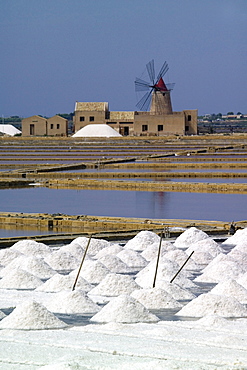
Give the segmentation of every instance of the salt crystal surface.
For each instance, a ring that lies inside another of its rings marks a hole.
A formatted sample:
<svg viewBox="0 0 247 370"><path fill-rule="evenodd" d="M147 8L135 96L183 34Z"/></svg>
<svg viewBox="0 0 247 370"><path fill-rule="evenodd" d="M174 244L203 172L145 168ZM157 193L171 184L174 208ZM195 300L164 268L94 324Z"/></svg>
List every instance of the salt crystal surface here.
<svg viewBox="0 0 247 370"><path fill-rule="evenodd" d="M217 283L227 278L231 278L236 280L239 277L244 274L245 270L242 269L237 262L231 261L223 261L219 263L215 263L209 267L211 268L209 269L208 269L201 275L194 279L195 282Z"/></svg>
<svg viewBox="0 0 247 370"><path fill-rule="evenodd" d="M185 262L187 260L188 256L184 251L178 249L169 251L165 254L165 258L169 259L169 260L177 262L180 265L178 266L182 266ZM187 262L184 267L184 269L197 269L199 268L197 264L194 262L193 258L190 258ZM194 253L192 256L193 257Z"/></svg>
<svg viewBox="0 0 247 370"><path fill-rule="evenodd" d="M247 310L244 305L241 304L238 300L233 297L227 297L222 295L218 295L210 293L202 294L190 302L185 306L178 312L175 314L181 316L200 317L211 314L216 314L220 316L227 317L247 317Z"/></svg>
<svg viewBox="0 0 247 370"><path fill-rule="evenodd" d="M16 307L8 316L1 320L0 324L0 328L5 329L31 330L52 329L64 328L68 325L58 319L54 314L50 312L42 305L34 301L26 301Z"/></svg>
<svg viewBox="0 0 247 370"><path fill-rule="evenodd" d="M96 255L98 252L104 248L109 246L110 244L111 243L107 241L102 239L91 238L90 244L88 248L87 255L92 256ZM88 243L89 238L85 237L79 237L75 239L69 244L78 244L84 249L85 249Z"/></svg>
<svg viewBox="0 0 247 370"><path fill-rule="evenodd" d="M194 251L193 258L194 260L196 257L197 252L205 252L209 253L214 257L221 253L224 253L224 249L219 246L219 244L209 237L208 238L200 240L195 243L193 243L185 250L186 254L190 255L192 251Z"/></svg>
<svg viewBox="0 0 247 370"><path fill-rule="evenodd" d="M131 272L131 268L124 263L119 257L112 255L107 254L107 255L103 256L97 260L101 262L112 272L119 273L127 273Z"/></svg>
<svg viewBox="0 0 247 370"><path fill-rule="evenodd" d="M159 243L156 242L148 246L141 254L141 256L145 258L147 261L151 261L152 259L157 258L158 251L159 247ZM172 243L166 241L162 241L160 253L160 256L165 256L166 252L172 250L176 250L176 246L175 248Z"/></svg>
<svg viewBox="0 0 247 370"><path fill-rule="evenodd" d="M43 284L42 280L41 280L37 277L19 268L15 268L15 269L10 270L8 274L4 274L6 275L0 280L0 288L9 289L34 289Z"/></svg>
<svg viewBox="0 0 247 370"><path fill-rule="evenodd" d="M70 290L66 290L55 294L53 298L46 304L48 310L55 313L74 314L97 313L101 308L89 298L86 293L80 290L76 290L72 291Z"/></svg>
<svg viewBox="0 0 247 370"><path fill-rule="evenodd" d="M237 282L243 286L243 287L247 289L247 272L245 273L237 279Z"/></svg>
<svg viewBox="0 0 247 370"><path fill-rule="evenodd" d="M146 308L151 309L181 308L183 304L181 304L174 299L171 294L170 294L164 290L159 288L152 288L148 289L142 289L136 290L130 294L133 297L145 306Z"/></svg>
<svg viewBox="0 0 247 370"><path fill-rule="evenodd" d="M215 258L208 252L198 251L196 250L193 254L193 261L199 265L207 265ZM187 255L188 248L186 251L185 251Z"/></svg>
<svg viewBox="0 0 247 370"><path fill-rule="evenodd" d="M113 137L118 136L116 137L121 137L122 135L120 134L115 130L111 127L105 124L90 124L85 126L72 135L72 137Z"/></svg>
<svg viewBox="0 0 247 370"><path fill-rule="evenodd" d="M166 291L168 293L176 300L191 300L195 298L196 296L188 290L179 286L175 282L171 283L167 281L161 280L162 281L157 280L155 285L156 287Z"/></svg>
<svg viewBox="0 0 247 370"><path fill-rule="evenodd" d="M133 250L129 249L125 249L117 254L117 258L118 257L125 263L130 267L134 267L138 268L146 266L148 262L137 252Z"/></svg>
<svg viewBox="0 0 247 370"><path fill-rule="evenodd" d="M42 259L44 258L37 258L33 256L28 257L28 256L23 255L21 256L16 258L5 267L1 272L1 276L3 276L10 271L15 268L20 268L27 271L41 279L47 279L54 275L56 272Z"/></svg>
<svg viewBox="0 0 247 370"><path fill-rule="evenodd" d="M199 326L211 327L213 326L222 328L223 327L228 323L227 319L223 317L219 316L215 314L209 314L199 319L196 323Z"/></svg>
<svg viewBox="0 0 247 370"><path fill-rule="evenodd" d="M88 293L91 295L116 296L122 294L129 294L140 287L138 285L131 276L112 273L110 273L94 288Z"/></svg>
<svg viewBox="0 0 247 370"><path fill-rule="evenodd" d="M210 292L210 293L215 294L227 296L231 296L235 298L241 303L247 304L247 289L245 289L242 285L238 284L236 280L232 279L227 279L217 284Z"/></svg>
<svg viewBox="0 0 247 370"><path fill-rule="evenodd" d="M247 228L243 228L245 229L240 229L236 231L234 235L231 236L226 240L221 244L223 245L229 245L234 246L241 243L245 243L247 239Z"/></svg>
<svg viewBox="0 0 247 370"><path fill-rule="evenodd" d="M209 238L209 237L206 233L201 230L200 230L195 227L191 227L182 233L181 235L176 238L174 245L179 248L188 248L191 244L196 242L200 240Z"/></svg>
<svg viewBox="0 0 247 370"><path fill-rule="evenodd" d="M16 258L24 254L16 250L12 250L9 248L6 249L4 249L0 250L0 265L5 266L9 264L11 262Z"/></svg>
<svg viewBox="0 0 247 370"><path fill-rule="evenodd" d="M125 295L121 295L113 299L96 314L90 320L94 322L111 322L126 323L149 322L155 322L159 321L158 317L152 314L140 303L132 297Z"/></svg>
<svg viewBox="0 0 247 370"><path fill-rule="evenodd" d="M57 273L44 283L36 289L36 291L51 292L57 292L66 289L72 289L73 286L75 281L75 277L71 275L62 275ZM91 290L93 286L80 276L79 277L76 284L76 289L78 289L83 290L87 292Z"/></svg>
<svg viewBox="0 0 247 370"><path fill-rule="evenodd" d="M106 247L98 252L94 257L96 259L98 259L109 254L111 255L115 255L123 250L124 250L124 248L118 244L113 244L107 247Z"/></svg>
<svg viewBox="0 0 247 370"><path fill-rule="evenodd" d="M239 265L245 269L247 265L247 253L244 253L236 247L229 253L228 252L228 256L232 258L237 262L239 263Z"/></svg>
<svg viewBox="0 0 247 370"><path fill-rule="evenodd" d="M57 250L48 256L44 258L45 262L55 270L71 270L75 269L80 265L80 261L70 253L59 250Z"/></svg>
<svg viewBox="0 0 247 370"><path fill-rule="evenodd" d="M28 256L43 257L51 253L51 248L43 243L37 242L33 240L22 240L17 242L9 248L12 250L12 249L24 254Z"/></svg>
<svg viewBox="0 0 247 370"><path fill-rule="evenodd" d="M61 247L60 247L59 251L64 252L70 253L72 255L77 259L81 261L81 260L84 255L84 248L82 248L82 246L76 243L72 243L72 244L65 245Z"/></svg>
<svg viewBox="0 0 247 370"><path fill-rule="evenodd" d="M159 242L160 238L157 234L151 231L147 231L143 230L145 231L140 231L136 236L128 241L125 246L126 249L130 249L138 251L143 251L147 247L155 242Z"/></svg>
<svg viewBox="0 0 247 370"><path fill-rule="evenodd" d="M103 279L110 271L104 264L99 261L89 260L85 260L83 264L80 272L80 276L87 280L88 282L92 284L96 284L100 283ZM70 273L71 276L76 276L79 268Z"/></svg>

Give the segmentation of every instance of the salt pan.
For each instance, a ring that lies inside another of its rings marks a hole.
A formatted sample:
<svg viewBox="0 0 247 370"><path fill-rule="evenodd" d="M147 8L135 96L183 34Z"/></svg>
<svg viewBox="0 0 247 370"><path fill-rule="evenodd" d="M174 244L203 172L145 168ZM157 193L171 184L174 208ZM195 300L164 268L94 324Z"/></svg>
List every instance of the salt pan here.
<svg viewBox="0 0 247 370"><path fill-rule="evenodd" d="M148 289L144 289L136 290L130 294L133 297L141 303L148 309L162 309L171 308L169 309L176 308L181 308L182 306L183 305L178 302L168 293L166 291L159 288L152 288Z"/></svg>
<svg viewBox="0 0 247 370"><path fill-rule="evenodd" d="M116 296L122 294L129 294L140 287L138 285L131 276L112 273L110 273L94 288L88 293L91 295Z"/></svg>
<svg viewBox="0 0 247 370"><path fill-rule="evenodd" d="M155 322L159 321L158 317L152 314L140 303L132 297L125 295L121 295L113 299L96 314L90 320L94 322L113 322L126 323L149 322Z"/></svg>
<svg viewBox="0 0 247 370"><path fill-rule="evenodd" d="M141 231L133 238L128 241L125 246L126 249L130 249L138 251L143 251L147 247L155 242L159 242L160 238L157 234L151 231Z"/></svg>

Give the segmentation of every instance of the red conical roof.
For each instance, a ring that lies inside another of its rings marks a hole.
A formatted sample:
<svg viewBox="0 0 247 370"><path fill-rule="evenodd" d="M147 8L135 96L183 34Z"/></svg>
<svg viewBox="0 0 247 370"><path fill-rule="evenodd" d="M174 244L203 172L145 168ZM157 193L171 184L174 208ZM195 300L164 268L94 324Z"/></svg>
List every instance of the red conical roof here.
<svg viewBox="0 0 247 370"><path fill-rule="evenodd" d="M168 91L167 87L166 86L162 77L161 77L158 82L155 86L155 89L156 87L159 91L163 92L161 91Z"/></svg>

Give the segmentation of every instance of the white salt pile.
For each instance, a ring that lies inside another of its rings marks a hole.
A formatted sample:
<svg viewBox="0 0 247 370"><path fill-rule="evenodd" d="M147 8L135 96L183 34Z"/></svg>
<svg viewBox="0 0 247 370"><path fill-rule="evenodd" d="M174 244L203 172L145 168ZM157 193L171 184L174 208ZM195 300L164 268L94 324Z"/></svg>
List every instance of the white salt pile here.
<svg viewBox="0 0 247 370"><path fill-rule="evenodd" d="M151 261L152 259L157 258L159 247L159 243L156 242L148 246L140 255L148 261ZM176 250L176 247L171 243L166 241L162 241L160 253L160 257L165 256L166 253L171 250Z"/></svg>
<svg viewBox="0 0 247 370"><path fill-rule="evenodd" d="M233 279L227 279L217 284L210 292L210 293L218 295L230 296L236 298L240 303L247 304L247 289L246 289L235 280Z"/></svg>
<svg viewBox="0 0 247 370"><path fill-rule="evenodd" d="M245 273L237 279L237 282L243 286L243 287L247 289L247 272Z"/></svg>
<svg viewBox="0 0 247 370"><path fill-rule="evenodd" d="M47 309L52 312L56 313L73 314L78 314L95 313L100 310L99 306L90 299L86 294L86 293L80 290L68 291L65 290L55 294L53 298L48 302L46 304Z"/></svg>
<svg viewBox="0 0 247 370"><path fill-rule="evenodd" d="M66 327L67 325L56 317L53 313L49 312L44 306L34 301L26 301L19 305L7 316L1 320L0 324L0 328L5 329L33 330L52 329L57 329Z"/></svg>
<svg viewBox="0 0 247 370"><path fill-rule="evenodd" d="M110 242L107 241L102 239L91 238L87 253L87 255L92 256L96 255L99 251L106 247L110 246ZM79 237L75 239L70 243L71 245L76 244L80 245L84 250L88 244L89 238L85 237Z"/></svg>
<svg viewBox="0 0 247 370"><path fill-rule="evenodd" d="M103 280L106 275L110 273L110 270L103 264L99 261L89 260L85 260L83 264L80 272L80 276L87 280L89 283L94 284L98 284ZM70 273L71 276L76 276L79 268Z"/></svg>
<svg viewBox="0 0 247 370"><path fill-rule="evenodd" d="M9 271L9 273L4 276L0 281L0 288L5 289L34 289L42 285L44 283L39 278L19 268L13 268L15 269Z"/></svg>
<svg viewBox="0 0 247 370"><path fill-rule="evenodd" d="M237 246L233 248L233 249L229 254L228 252L228 256L232 258L239 263L240 266L244 268L247 266L247 253L242 252L242 250Z"/></svg>
<svg viewBox="0 0 247 370"><path fill-rule="evenodd" d="M5 249L0 250L0 264L1 266L5 266L9 264L11 262L16 258L22 255L24 255L18 251L14 250L12 250L9 248Z"/></svg>
<svg viewBox="0 0 247 370"><path fill-rule="evenodd" d="M62 246L59 250L60 252L64 252L69 253L74 256L77 260L81 261L81 260L84 255L84 248L82 248L82 246L76 243L72 243L67 245Z"/></svg>
<svg viewBox="0 0 247 370"><path fill-rule="evenodd" d="M235 234L230 237L221 244L224 246L234 246L238 244L245 243L246 243L247 237L247 228L243 228L245 229L240 229L235 232Z"/></svg>
<svg viewBox="0 0 247 370"><path fill-rule="evenodd" d="M45 262L55 270L71 270L75 269L80 266L80 261L70 253L59 250L55 251L46 257L44 258Z"/></svg>
<svg viewBox="0 0 247 370"><path fill-rule="evenodd" d="M148 289L142 289L136 290L130 294L130 295L141 303L148 309L164 309L171 308L169 309L177 308L181 308L183 304L181 304L174 299L171 294L167 293L166 291L159 288L152 288Z"/></svg>
<svg viewBox="0 0 247 370"><path fill-rule="evenodd" d="M148 263L139 253L133 250L129 249L125 249L123 250L117 254L117 258L118 256L127 266L135 268L138 268L146 266Z"/></svg>
<svg viewBox="0 0 247 370"><path fill-rule="evenodd" d="M91 295L114 296L117 296L123 294L129 294L135 290L140 288L138 285L131 276L112 273L110 273L94 288L88 293Z"/></svg>
<svg viewBox="0 0 247 370"><path fill-rule="evenodd" d="M193 258L194 259L196 260L196 256L198 252L210 253L210 254L213 258L217 256L218 254L223 253L224 253L224 249L219 246L219 244L209 237L208 238L200 240L196 242L191 244L185 251L189 256L193 250L194 251Z"/></svg>
<svg viewBox="0 0 247 370"><path fill-rule="evenodd" d="M51 292L58 292L63 290L72 289L73 286L75 281L75 276L69 275L62 275L57 273L44 283L36 289L36 291ZM76 284L76 289L84 290L86 292L90 291L93 287L93 286L80 276L79 277Z"/></svg>
<svg viewBox="0 0 247 370"><path fill-rule="evenodd" d="M227 297L222 295L218 295L210 293L202 294L190 302L179 311L175 315L183 316L198 317L202 317L206 315L215 314L225 317L247 317L247 310L244 305L241 304L238 300L233 297Z"/></svg>
<svg viewBox="0 0 247 370"><path fill-rule="evenodd" d="M37 242L33 240L22 240L17 242L9 248L12 250L15 250L28 256L43 257L51 253L51 251L50 247L49 247L43 243Z"/></svg>
<svg viewBox="0 0 247 370"><path fill-rule="evenodd" d="M206 233L201 230L200 230L195 227L191 227L185 231L179 236L176 239L174 245L179 248L187 248L194 243L199 241L200 240L209 238L209 237Z"/></svg>
<svg viewBox="0 0 247 370"><path fill-rule="evenodd" d="M90 320L94 322L110 322L127 323L150 322L155 322L159 321L158 317L152 314L140 303L132 297L125 295L121 295L113 299L96 314Z"/></svg>
<svg viewBox="0 0 247 370"><path fill-rule="evenodd" d="M145 248L152 244L156 242L159 242L160 238L157 234L151 231L141 231L133 238L128 241L125 246L126 249L130 249L138 251L142 251L146 249Z"/></svg>
<svg viewBox="0 0 247 370"><path fill-rule="evenodd" d="M168 293L176 300L182 300L180 301L187 300L191 300L195 298L196 296L188 290L184 288L181 287L174 282L171 283L167 281L161 280L162 281L157 280L155 285L156 287L166 291Z"/></svg>
<svg viewBox="0 0 247 370"><path fill-rule="evenodd" d="M177 262L179 266L181 266L185 263L188 258L188 255L183 251L179 249L175 249L177 250L172 250L168 251L165 255L165 258L169 259L169 260ZM187 262L184 266L184 269L197 269L199 268L197 264L194 261L192 257L194 256L192 254L192 256Z"/></svg>
<svg viewBox="0 0 247 370"><path fill-rule="evenodd" d="M1 276L3 276L10 271L15 268L20 268L36 276L41 279L48 279L56 273L42 258L37 258L33 256L28 257L28 256L23 255L21 256L16 258L5 267L1 272Z"/></svg>
<svg viewBox="0 0 247 370"><path fill-rule="evenodd" d="M104 256L103 256L97 260L99 261L105 265L111 272L120 273L127 273L131 272L131 268L126 265L120 258L114 255L110 255L108 254Z"/></svg>
<svg viewBox="0 0 247 370"><path fill-rule="evenodd" d="M121 137L122 135L120 134L115 130L109 126L105 124L91 124L85 126L72 135L72 137Z"/></svg>
<svg viewBox="0 0 247 370"><path fill-rule="evenodd" d="M107 247L106 247L98 252L94 257L95 259L99 259L104 256L109 255L115 255L123 250L124 250L124 248L118 244L113 244Z"/></svg>
<svg viewBox="0 0 247 370"><path fill-rule="evenodd" d="M228 320L223 317L219 316L215 314L210 314L201 318L197 321L195 323L199 326L203 326L208 328L213 326L221 328L226 326L228 324Z"/></svg>

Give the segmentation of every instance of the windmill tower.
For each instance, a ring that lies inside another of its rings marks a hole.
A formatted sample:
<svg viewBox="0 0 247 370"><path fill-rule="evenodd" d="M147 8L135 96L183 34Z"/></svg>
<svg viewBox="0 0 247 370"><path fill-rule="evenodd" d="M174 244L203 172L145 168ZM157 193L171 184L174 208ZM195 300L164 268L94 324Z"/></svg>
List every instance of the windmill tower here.
<svg viewBox="0 0 247 370"><path fill-rule="evenodd" d="M146 67L150 81L148 82L143 80L139 78L136 78L135 83L135 88L138 92L142 91L146 91L146 92L139 101L136 106L141 110L146 110L150 109L150 114L159 115L173 114L170 93L174 86L174 84L165 84L163 77L167 72L169 68L167 62L162 65L161 69L156 78L155 79L154 59L146 65Z"/></svg>

